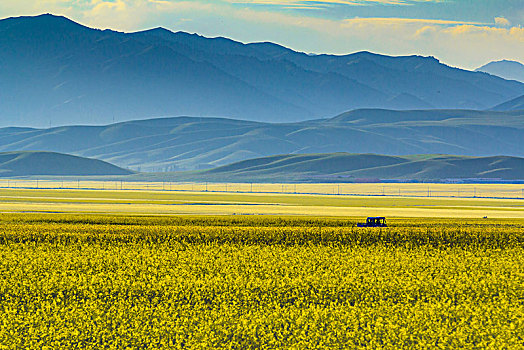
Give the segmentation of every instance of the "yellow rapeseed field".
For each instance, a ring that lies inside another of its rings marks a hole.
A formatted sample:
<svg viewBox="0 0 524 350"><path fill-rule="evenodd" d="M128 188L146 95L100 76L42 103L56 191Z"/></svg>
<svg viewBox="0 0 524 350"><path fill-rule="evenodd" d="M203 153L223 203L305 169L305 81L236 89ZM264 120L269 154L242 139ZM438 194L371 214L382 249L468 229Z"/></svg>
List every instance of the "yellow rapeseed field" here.
<svg viewBox="0 0 524 350"><path fill-rule="evenodd" d="M6 349L84 349L204 348L253 349L440 348L523 348L524 342L524 220L391 219L389 228L357 228L355 220L338 218L233 216L217 217L148 217L58 214L3 214L0 220L0 345Z"/></svg>

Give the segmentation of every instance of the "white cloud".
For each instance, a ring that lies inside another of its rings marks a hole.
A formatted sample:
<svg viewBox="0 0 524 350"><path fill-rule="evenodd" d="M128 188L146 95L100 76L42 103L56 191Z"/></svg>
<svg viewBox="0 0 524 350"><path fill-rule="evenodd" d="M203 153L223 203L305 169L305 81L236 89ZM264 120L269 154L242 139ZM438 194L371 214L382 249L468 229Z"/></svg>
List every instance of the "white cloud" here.
<svg viewBox="0 0 524 350"><path fill-rule="evenodd" d="M262 20L284 22L293 27L302 27L317 33L302 41L286 38L280 42L290 43L306 52L330 52L342 54L362 50L372 51L386 54L401 55L418 54L438 57L442 61L451 65L474 69L488 61L506 58L524 62L524 28L517 26L510 26L491 25L473 22L396 18L357 18L339 21L281 15L280 18L267 15L263 16L244 12L243 17L253 16L258 21ZM316 43L316 47L307 44ZM311 37L319 37L311 41Z"/></svg>
<svg viewBox="0 0 524 350"><path fill-rule="evenodd" d="M388 18L357 18L347 19L343 22L351 24L356 23L360 23L380 25L395 25L399 24L403 25L412 24L419 25L423 24L446 25L471 24L476 25L482 23L476 22L458 21L446 20L430 19L408 18Z"/></svg>
<svg viewBox="0 0 524 350"><path fill-rule="evenodd" d="M357 6L378 5L410 5L418 3L423 3L436 2L434 3L442 2L442 0L297 0L226 0L222 0L234 4L264 5L269 5L280 6L288 8L294 8L326 6L341 5Z"/></svg>
<svg viewBox="0 0 524 350"><path fill-rule="evenodd" d="M494 19L496 24L500 26L508 27L511 26L511 22L507 19L506 18L501 16L502 17L495 17Z"/></svg>

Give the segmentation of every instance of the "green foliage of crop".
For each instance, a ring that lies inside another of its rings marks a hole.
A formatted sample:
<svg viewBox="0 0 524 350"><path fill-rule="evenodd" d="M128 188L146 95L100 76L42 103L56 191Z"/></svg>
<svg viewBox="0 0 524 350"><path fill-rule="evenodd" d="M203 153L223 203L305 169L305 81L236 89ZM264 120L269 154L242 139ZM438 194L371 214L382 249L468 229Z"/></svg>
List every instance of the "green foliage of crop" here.
<svg viewBox="0 0 524 350"><path fill-rule="evenodd" d="M341 219L254 217L137 217L81 215L4 215L0 220L0 344L6 348L92 348L238 348L309 348L313 349L378 348L518 348L524 345L524 221L482 220L463 222L453 220L395 221L386 229L355 228L355 222Z"/></svg>

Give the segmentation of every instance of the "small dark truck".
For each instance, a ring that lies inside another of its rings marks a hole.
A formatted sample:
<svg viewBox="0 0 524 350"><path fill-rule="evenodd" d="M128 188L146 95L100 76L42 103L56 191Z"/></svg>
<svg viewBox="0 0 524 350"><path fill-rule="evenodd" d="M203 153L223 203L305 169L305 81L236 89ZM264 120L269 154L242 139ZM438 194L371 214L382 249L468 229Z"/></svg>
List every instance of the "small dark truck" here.
<svg viewBox="0 0 524 350"><path fill-rule="evenodd" d="M358 222L357 227L387 227L386 220L386 218L384 217L368 217L366 221L366 223L359 223Z"/></svg>

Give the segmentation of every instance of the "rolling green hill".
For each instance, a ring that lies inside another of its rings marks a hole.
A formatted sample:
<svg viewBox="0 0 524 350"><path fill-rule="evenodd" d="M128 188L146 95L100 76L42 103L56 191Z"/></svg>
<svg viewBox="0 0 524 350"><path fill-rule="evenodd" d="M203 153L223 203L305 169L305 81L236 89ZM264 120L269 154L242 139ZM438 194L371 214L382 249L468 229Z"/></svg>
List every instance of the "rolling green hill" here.
<svg viewBox="0 0 524 350"><path fill-rule="evenodd" d="M44 176L49 177L73 176L96 177L111 176L129 180L183 181L272 182L315 182L336 181L343 182L398 179L403 180L433 180L478 178L483 179L524 180L524 158L503 156L481 157L474 157L443 155L424 155L394 156L371 154L332 153L279 155L245 160L206 170L162 173L136 173L98 160L50 152L0 152L0 177Z"/></svg>
<svg viewBox="0 0 524 350"><path fill-rule="evenodd" d="M6 152L0 154L0 177L31 176L35 176L39 175L46 176L95 176L118 175L131 175L131 171L118 167L103 161L50 152Z"/></svg>
<svg viewBox="0 0 524 350"><path fill-rule="evenodd" d="M282 154L327 153L341 152L403 155L416 154L457 154L471 156L487 156L504 155L524 157L524 111L506 112L487 112L460 110L398 111L367 109L348 112L333 118L293 123L264 123L231 119L186 117L140 120L101 126L70 126L46 129L12 128L0 128L0 152L27 150L37 150L64 153L103 160L119 166L139 171L157 172L207 169L244 160Z"/></svg>
<svg viewBox="0 0 524 350"><path fill-rule="evenodd" d="M472 157L440 155L389 156L372 154L331 153L333 154L316 154L282 155L261 158L243 161L205 171L182 175L187 179L191 178L200 180L219 181L303 181L307 182L338 181L353 181L359 179L379 179L384 180L393 179L418 180L471 179L471 178L484 179L518 180L524 179L524 158L502 156L484 157Z"/></svg>

